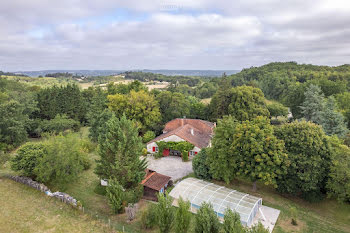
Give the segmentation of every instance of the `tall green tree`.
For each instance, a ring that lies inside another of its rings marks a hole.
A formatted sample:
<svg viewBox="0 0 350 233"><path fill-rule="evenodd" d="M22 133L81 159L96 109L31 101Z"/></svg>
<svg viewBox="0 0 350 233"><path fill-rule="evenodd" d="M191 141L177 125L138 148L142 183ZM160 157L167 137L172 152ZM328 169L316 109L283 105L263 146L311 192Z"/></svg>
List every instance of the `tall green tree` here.
<svg viewBox="0 0 350 233"><path fill-rule="evenodd" d="M340 137L344 137L347 132L348 131L346 127L344 118L342 114L337 111L336 101L334 97L330 96L326 101L323 112L321 114L321 122L320 122L324 130L327 135L336 135Z"/></svg>
<svg viewBox="0 0 350 233"><path fill-rule="evenodd" d="M208 180L212 178L211 173L210 175L209 167L207 159L208 155L208 148L204 148L193 158L192 163L192 165L195 176L200 179L204 179Z"/></svg>
<svg viewBox="0 0 350 233"><path fill-rule="evenodd" d="M328 174L332 155L332 150L328 138L323 131L321 127L313 123L304 121L298 122L296 121L292 123L283 125L275 128L275 134L277 138L284 141L290 163L290 165L287 170L287 173L277 180L278 188L281 192L284 192L296 194L301 193L306 198L312 197L316 195L320 195L325 192L325 187L327 175Z"/></svg>
<svg viewBox="0 0 350 233"><path fill-rule="evenodd" d="M158 193L157 198L158 196L158 205L156 206L157 212L158 226L161 233L166 233L170 232L171 229L173 224L174 216L174 210L172 204L172 199L168 194L166 191L165 195L162 193Z"/></svg>
<svg viewBox="0 0 350 233"><path fill-rule="evenodd" d="M220 223L215 213L211 204L209 203L203 202L200 208L195 216L195 233L216 233L220 232Z"/></svg>
<svg viewBox="0 0 350 233"><path fill-rule="evenodd" d="M106 129L105 133L100 135L98 140L99 146L99 159L96 166L95 173L102 179L116 178L125 189L137 187L144 177L145 173L146 163L145 159L140 159L140 155L142 155L142 150L143 146L141 137L138 136L138 132L134 122L127 119L124 114L120 119L114 116L111 117L105 125Z"/></svg>
<svg viewBox="0 0 350 233"><path fill-rule="evenodd" d="M159 109L158 103L153 96L146 92L142 90L138 92L132 90L129 94L125 95L117 94L108 96L108 105L109 109L115 113L117 117L121 117L124 113L129 119L133 119L137 122L140 129L143 133L147 131L147 129L151 129L157 125L161 120L161 115Z"/></svg>
<svg viewBox="0 0 350 233"><path fill-rule="evenodd" d="M106 124L110 118L111 119L114 114L108 109L106 109L98 115L93 119L90 121L91 126L89 129L89 135L90 139L94 142L98 142L98 139L100 135L105 135L107 132L106 133L106 129L107 131Z"/></svg>
<svg viewBox="0 0 350 233"><path fill-rule="evenodd" d="M182 94L177 92L164 91L157 95L156 99L159 103L160 110L162 115L163 123L165 123L173 119L177 118L181 118L185 116L189 117L190 111L190 103L188 99Z"/></svg>
<svg viewBox="0 0 350 233"><path fill-rule="evenodd" d="M124 210L123 201L124 203L125 197L124 190L122 186L121 186L116 178L113 178L108 181L108 185L106 189L106 195L108 199L108 202L113 212L117 214L118 213L122 213Z"/></svg>
<svg viewBox="0 0 350 233"><path fill-rule="evenodd" d="M178 201L178 207L175 214L175 232L178 233L187 233L189 229L189 226L191 221L192 213L189 211L190 207L190 203L187 201L185 201L180 197Z"/></svg>
<svg viewBox="0 0 350 233"><path fill-rule="evenodd" d="M305 95L305 99L303 103L300 107L302 111L302 115L307 121L311 121L317 124L321 124L322 118L322 113L324 110L324 105L325 101L324 96L321 90L318 86L314 85L310 85L306 90L304 94Z"/></svg>

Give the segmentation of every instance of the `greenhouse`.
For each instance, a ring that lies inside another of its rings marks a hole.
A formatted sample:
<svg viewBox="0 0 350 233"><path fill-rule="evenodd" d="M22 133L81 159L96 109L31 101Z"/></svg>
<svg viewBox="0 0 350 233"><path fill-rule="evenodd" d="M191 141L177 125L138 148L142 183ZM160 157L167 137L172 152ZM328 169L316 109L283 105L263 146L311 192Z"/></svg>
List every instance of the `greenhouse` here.
<svg viewBox="0 0 350 233"><path fill-rule="evenodd" d="M213 207L215 212L220 219L223 220L225 210L229 208L236 212L240 215L242 224L246 226L251 226L254 219L262 204L262 199L221 186L212 183L197 179L193 178L187 178L176 185L172 190L169 195L174 198L174 205L177 205L177 200L181 197L185 200L190 202L191 206L191 210L194 214L200 207L203 202L207 202L211 203Z"/></svg>

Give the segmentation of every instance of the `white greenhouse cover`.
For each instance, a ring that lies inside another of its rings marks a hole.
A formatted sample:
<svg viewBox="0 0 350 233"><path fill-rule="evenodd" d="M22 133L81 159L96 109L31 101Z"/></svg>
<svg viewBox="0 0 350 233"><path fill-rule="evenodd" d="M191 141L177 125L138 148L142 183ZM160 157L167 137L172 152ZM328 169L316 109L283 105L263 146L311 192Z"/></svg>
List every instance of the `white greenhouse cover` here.
<svg viewBox="0 0 350 233"><path fill-rule="evenodd" d="M250 226L259 208L262 204L262 199L221 186L212 183L197 179L193 178L187 178L176 185L172 190L169 195L175 199L179 199L180 195L184 200L191 202L191 211L195 211L193 209L198 209L203 202L207 202L211 203L216 213L219 217L223 217L225 211L227 207L240 214L241 220L242 223L248 226Z"/></svg>

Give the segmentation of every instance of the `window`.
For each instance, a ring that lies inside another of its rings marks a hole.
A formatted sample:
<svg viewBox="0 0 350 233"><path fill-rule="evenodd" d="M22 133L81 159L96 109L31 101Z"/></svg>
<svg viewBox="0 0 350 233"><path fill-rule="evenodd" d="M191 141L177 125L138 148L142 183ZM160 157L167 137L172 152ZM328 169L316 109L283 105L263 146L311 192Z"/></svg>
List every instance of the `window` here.
<svg viewBox="0 0 350 233"><path fill-rule="evenodd" d="M155 147L155 152L158 152L158 147Z"/></svg>
<svg viewBox="0 0 350 233"><path fill-rule="evenodd" d="M195 156L193 155L197 154L197 152L191 151L189 151L189 155L191 156Z"/></svg>

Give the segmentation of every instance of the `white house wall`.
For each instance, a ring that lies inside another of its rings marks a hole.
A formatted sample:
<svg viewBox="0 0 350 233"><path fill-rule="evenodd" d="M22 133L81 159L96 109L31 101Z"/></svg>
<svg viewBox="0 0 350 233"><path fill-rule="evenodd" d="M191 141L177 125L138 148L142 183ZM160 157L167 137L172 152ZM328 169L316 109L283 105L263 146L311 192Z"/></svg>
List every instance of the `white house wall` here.
<svg viewBox="0 0 350 233"><path fill-rule="evenodd" d="M171 141L174 142L178 142L185 141L185 140L181 138L176 135L173 135L169 136L158 141L163 141L167 142ZM156 153L154 152L153 152L152 148L154 147L158 147L156 143L157 142L154 142L147 144L147 149L148 153Z"/></svg>

